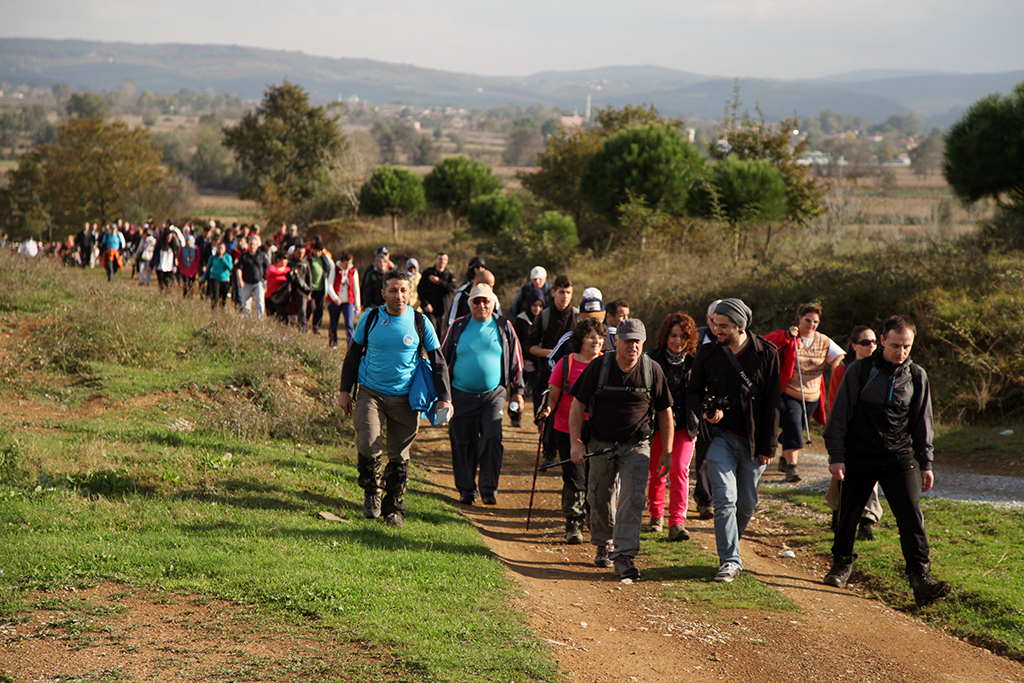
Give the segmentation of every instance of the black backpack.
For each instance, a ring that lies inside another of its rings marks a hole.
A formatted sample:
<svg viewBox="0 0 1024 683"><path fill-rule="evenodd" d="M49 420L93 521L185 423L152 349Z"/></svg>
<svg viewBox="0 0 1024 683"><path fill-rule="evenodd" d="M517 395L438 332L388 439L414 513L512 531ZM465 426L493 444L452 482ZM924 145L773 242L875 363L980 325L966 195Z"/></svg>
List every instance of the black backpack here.
<svg viewBox="0 0 1024 683"><path fill-rule="evenodd" d="M607 386L611 365L615 360L615 352L609 351L603 354L601 361L602 365L598 377L598 383L588 406L588 415L593 415L596 397L604 392L616 392L645 393L649 401L649 405L646 422L641 426L639 433L641 440L649 439L656 431L655 408L653 399L654 377L653 361L648 354L642 353L640 358L643 387Z"/></svg>

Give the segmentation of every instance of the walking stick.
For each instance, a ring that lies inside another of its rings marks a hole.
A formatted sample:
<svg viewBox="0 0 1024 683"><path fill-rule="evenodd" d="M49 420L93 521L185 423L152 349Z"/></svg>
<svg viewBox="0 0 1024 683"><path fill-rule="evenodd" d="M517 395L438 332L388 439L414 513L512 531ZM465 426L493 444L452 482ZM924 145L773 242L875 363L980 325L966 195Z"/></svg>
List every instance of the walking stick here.
<svg viewBox="0 0 1024 683"><path fill-rule="evenodd" d="M584 460L588 459L595 456L604 454L615 450L616 446L612 446L590 453L588 453L583 456ZM568 464L573 462L571 458L559 461L558 461L540 469L541 472L545 472L547 469Z"/></svg>
<svg viewBox="0 0 1024 683"><path fill-rule="evenodd" d="M811 444L812 442L807 413L802 376L802 370L800 366L798 348L797 346L796 361L796 365L798 374L798 378L800 383L802 410L803 414L805 431L807 436L806 441L807 444Z"/></svg>
<svg viewBox="0 0 1024 683"><path fill-rule="evenodd" d="M535 465L533 473L533 482L531 488L531 492L528 511L528 515L526 525L526 529L529 530L532 513L532 509L539 465L542 446L543 444L543 430L539 434L537 452L535 461Z"/></svg>

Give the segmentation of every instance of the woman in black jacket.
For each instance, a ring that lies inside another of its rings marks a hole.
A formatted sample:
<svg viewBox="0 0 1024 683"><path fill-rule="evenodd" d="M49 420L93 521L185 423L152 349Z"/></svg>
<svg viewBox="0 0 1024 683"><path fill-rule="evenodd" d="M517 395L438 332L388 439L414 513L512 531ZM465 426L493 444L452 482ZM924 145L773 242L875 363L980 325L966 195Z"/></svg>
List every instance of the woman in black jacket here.
<svg viewBox="0 0 1024 683"><path fill-rule="evenodd" d="M675 423L671 467L667 476L658 476L659 460L663 450L661 434L656 434L651 442L650 470L648 495L651 530L657 532L662 530L664 521L666 478L669 484L669 541L689 540L690 534L684 527L688 501L688 482L690 462L693 454L697 423L696 416L686 415L686 380L696 352L698 337L694 320L684 312L678 311L664 318L656 338L656 349L649 353L651 359L660 365L666 377L673 400L673 415Z"/></svg>

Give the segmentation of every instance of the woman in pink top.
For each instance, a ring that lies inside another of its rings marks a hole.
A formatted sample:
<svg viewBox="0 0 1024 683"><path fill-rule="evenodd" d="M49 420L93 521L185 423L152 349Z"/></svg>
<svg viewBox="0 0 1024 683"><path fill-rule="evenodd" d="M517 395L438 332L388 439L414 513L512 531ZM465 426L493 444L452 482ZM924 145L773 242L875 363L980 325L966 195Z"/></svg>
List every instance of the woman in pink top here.
<svg viewBox="0 0 1024 683"><path fill-rule="evenodd" d="M273 299L274 294L280 289L287 286L288 276L290 269L287 264L287 254L281 251L276 251L273 264L268 267L266 277L265 309L268 316L276 315L281 322L286 322L285 308L290 297L285 297L284 301L276 304Z"/></svg>
<svg viewBox="0 0 1024 683"><path fill-rule="evenodd" d="M550 388L545 406L538 415L539 420L555 412L552 439L561 460L569 460L570 446L568 419L572 398L568 391L590 361L601 355L608 330L601 320L591 318L580 321L574 329L569 341L573 353L560 359L553 368L549 380ZM566 519L565 541L569 544L581 544L583 540L582 530L586 515L587 462L580 464L568 463L562 466L562 512Z"/></svg>

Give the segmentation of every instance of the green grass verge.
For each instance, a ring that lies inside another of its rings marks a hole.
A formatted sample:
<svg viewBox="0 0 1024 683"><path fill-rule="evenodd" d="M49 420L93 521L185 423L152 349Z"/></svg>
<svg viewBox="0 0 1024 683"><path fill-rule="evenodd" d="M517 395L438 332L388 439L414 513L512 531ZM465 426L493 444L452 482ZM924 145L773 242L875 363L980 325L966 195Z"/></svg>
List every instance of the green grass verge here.
<svg viewBox="0 0 1024 683"><path fill-rule="evenodd" d="M1019 549L1024 546L1024 510L930 498L925 498L921 503L931 548L932 572L937 579L950 581L955 588L951 597L920 609L916 608L905 575L897 527L883 498L884 517L875 527L878 540L874 542L857 542L853 580L897 608L914 610L922 619L999 654L1024 662L1024 567ZM779 518L806 533L790 541L826 557L831 557L832 535L825 526L796 515ZM792 494L779 489L764 492L825 513L829 512L820 495Z"/></svg>
<svg viewBox="0 0 1024 683"><path fill-rule="evenodd" d="M655 568L644 570L644 579L662 582L665 598L680 603L709 619L722 618L721 611L735 609L758 610L779 612L800 610L798 605L783 596L781 592L763 583L744 571L732 584L716 583L711 580L719 568L717 557L694 542L669 542L666 535L660 534L656 538L648 538L649 534L645 534L643 545L644 555Z"/></svg>

